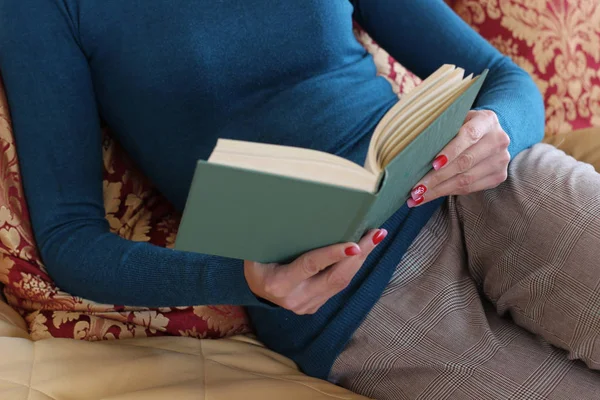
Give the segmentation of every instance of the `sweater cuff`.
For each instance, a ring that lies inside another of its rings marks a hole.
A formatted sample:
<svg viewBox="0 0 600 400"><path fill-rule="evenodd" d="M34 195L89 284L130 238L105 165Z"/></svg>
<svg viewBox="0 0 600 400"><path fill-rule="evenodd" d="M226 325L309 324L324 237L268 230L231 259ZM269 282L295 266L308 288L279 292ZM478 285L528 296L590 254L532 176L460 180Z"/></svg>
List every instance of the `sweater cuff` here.
<svg viewBox="0 0 600 400"><path fill-rule="evenodd" d="M513 136L507 120L503 116L501 112L500 112L492 106L479 106L472 109L477 111L482 110L486 110L491 111L495 113L498 119L500 126L509 137L510 139L510 143L508 149L510 154L511 160L515 158L518 153L525 149L520 147Z"/></svg>
<svg viewBox="0 0 600 400"><path fill-rule="evenodd" d="M215 272L209 281L213 282L213 289L219 299L216 303L244 306L251 306L275 309L279 307L268 301L257 296L250 290L244 274L243 260L214 257L217 258L216 263L211 270Z"/></svg>

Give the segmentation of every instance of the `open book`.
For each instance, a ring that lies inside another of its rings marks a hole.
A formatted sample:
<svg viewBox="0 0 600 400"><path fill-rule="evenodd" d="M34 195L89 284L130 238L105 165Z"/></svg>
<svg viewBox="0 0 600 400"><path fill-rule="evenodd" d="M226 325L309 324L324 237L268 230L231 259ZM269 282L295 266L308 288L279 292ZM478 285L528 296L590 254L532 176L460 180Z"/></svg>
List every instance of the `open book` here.
<svg viewBox="0 0 600 400"><path fill-rule="evenodd" d="M466 76L464 70L451 65L443 65L391 108L381 120L373 132L364 167L340 157L314 150L279 145L220 139L208 160L198 162L175 245L177 249L264 262L286 262L309 250L338 242L358 240L367 229L378 227L405 203L413 186L430 170L432 160L456 134L480 90L487 71L478 77Z"/></svg>

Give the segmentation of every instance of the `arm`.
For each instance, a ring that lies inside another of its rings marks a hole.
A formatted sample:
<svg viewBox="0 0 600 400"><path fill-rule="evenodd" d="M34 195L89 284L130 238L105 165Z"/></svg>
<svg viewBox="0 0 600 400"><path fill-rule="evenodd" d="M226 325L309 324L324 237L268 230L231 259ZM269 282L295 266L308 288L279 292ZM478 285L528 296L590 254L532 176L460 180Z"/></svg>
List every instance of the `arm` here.
<svg viewBox="0 0 600 400"><path fill-rule="evenodd" d="M495 111L501 126L510 138L509 152L513 158L521 151L540 141L544 133L544 111L542 98L532 79L507 57L505 57L457 16L442 0L351 0L355 7L354 18L377 42L402 64L420 77L425 78L443 64L452 64L462 67L469 73L480 74L486 67L490 70L487 78L475 104L475 108Z"/></svg>
<svg viewBox="0 0 600 400"><path fill-rule="evenodd" d="M243 261L175 251L143 243L135 243L111 234L105 216L102 191L101 133L93 88L86 58L78 46L76 33L64 7L48 1L30 3L24 0L0 2L0 67L6 86L23 181L37 244L49 273L59 287L73 294L103 303L153 307L210 304L258 305L262 303L252 294L244 277Z"/></svg>

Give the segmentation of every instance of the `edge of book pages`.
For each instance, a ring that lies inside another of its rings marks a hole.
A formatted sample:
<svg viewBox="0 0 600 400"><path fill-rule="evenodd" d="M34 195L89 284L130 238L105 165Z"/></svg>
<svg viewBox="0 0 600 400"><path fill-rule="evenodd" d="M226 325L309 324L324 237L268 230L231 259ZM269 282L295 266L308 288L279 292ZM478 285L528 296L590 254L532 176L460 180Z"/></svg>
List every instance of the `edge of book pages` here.
<svg viewBox="0 0 600 400"><path fill-rule="evenodd" d="M473 78L473 73L464 78L464 70L453 65L445 64L416 87L401 98L386 114L375 128L368 151L364 168L375 174L380 174L391 160L396 156L417 136L452 104L478 77Z"/></svg>

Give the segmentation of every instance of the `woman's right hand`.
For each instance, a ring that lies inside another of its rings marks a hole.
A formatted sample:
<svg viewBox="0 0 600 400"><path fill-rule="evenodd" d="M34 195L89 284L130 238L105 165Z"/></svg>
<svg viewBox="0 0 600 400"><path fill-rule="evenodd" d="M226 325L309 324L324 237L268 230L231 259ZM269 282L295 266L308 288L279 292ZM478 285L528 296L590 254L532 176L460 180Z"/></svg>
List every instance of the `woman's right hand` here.
<svg viewBox="0 0 600 400"><path fill-rule="evenodd" d="M304 254L288 265L272 264L263 264L245 260L244 267L245 277L252 292L257 296L300 315L305 314L313 314L332 297L347 287L373 249L388 235L386 229L376 229L368 232L358 243L347 243L337 244L313 250Z"/></svg>

